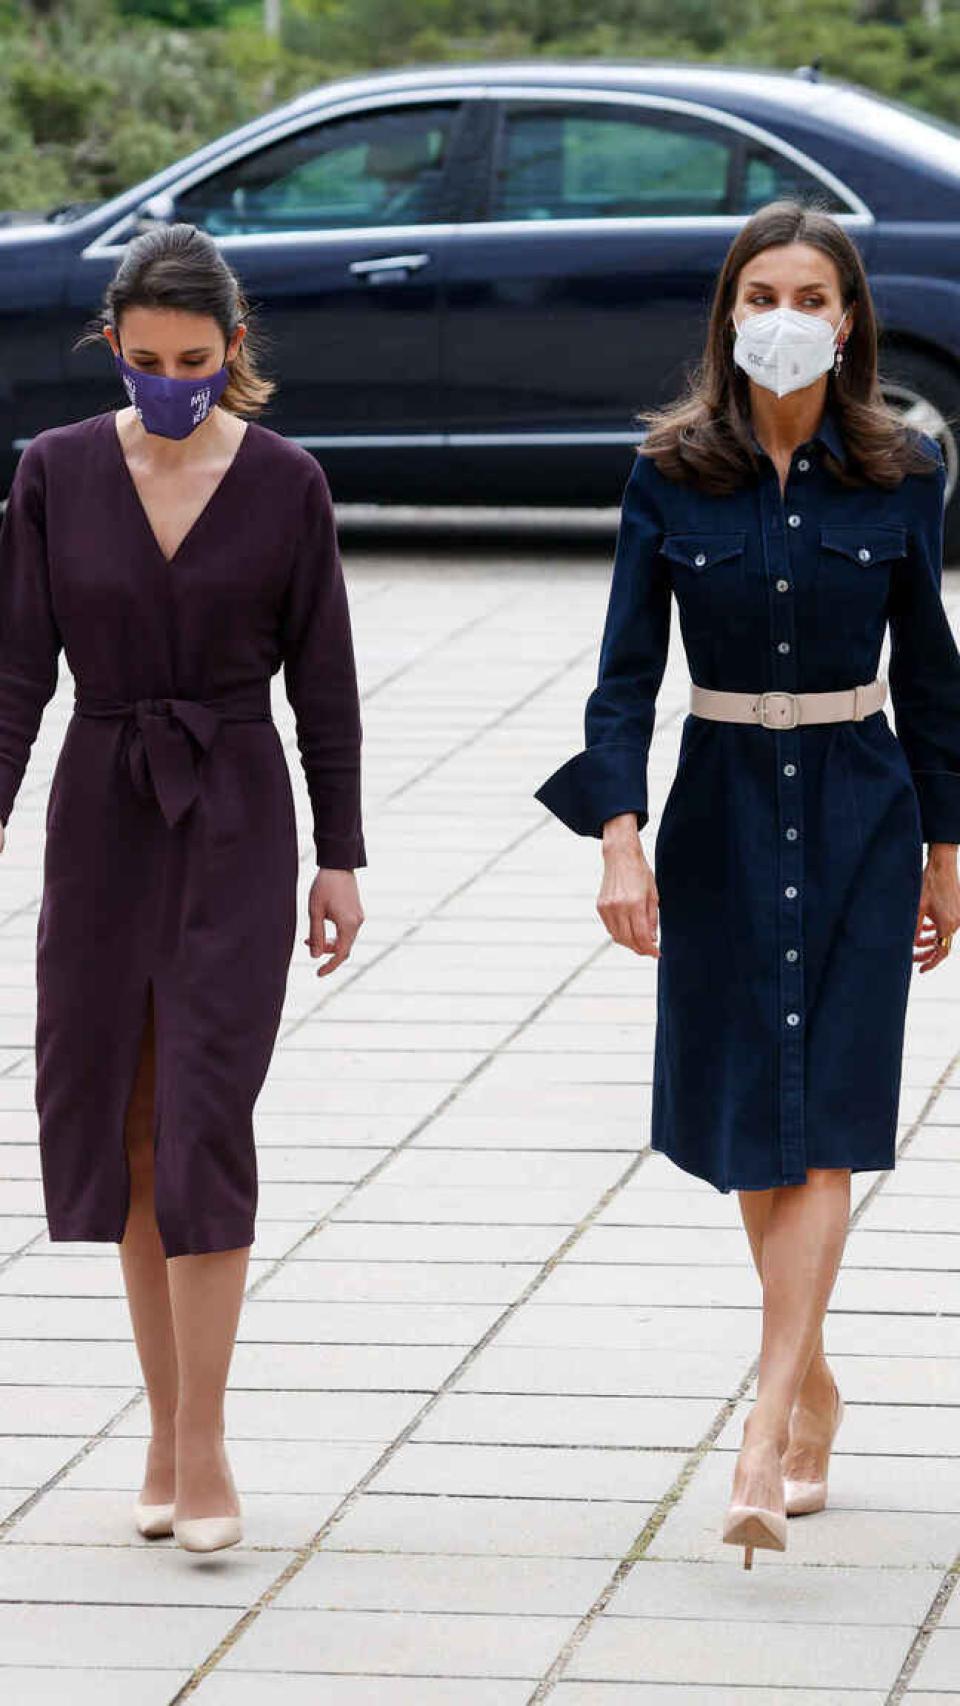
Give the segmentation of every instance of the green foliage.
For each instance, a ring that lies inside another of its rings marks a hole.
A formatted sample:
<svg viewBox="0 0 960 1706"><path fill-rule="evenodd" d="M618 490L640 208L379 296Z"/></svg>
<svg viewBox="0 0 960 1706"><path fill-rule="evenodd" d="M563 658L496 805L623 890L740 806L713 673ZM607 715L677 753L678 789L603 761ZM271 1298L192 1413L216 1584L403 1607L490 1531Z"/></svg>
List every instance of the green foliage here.
<svg viewBox="0 0 960 1706"><path fill-rule="evenodd" d="M846 78L955 122L960 121L960 0L941 0L939 25L923 0L515 0L282 0L282 38L264 37L262 0L0 0L0 208L40 209L66 199L94 199L115 193L260 112L338 76L399 65L532 57L562 60L586 58L667 59L793 68L819 58L825 73Z"/></svg>
<svg viewBox="0 0 960 1706"><path fill-rule="evenodd" d="M224 23L230 10L230 0L117 0L117 8L121 17L147 19L170 25L188 28L200 28Z"/></svg>
<svg viewBox="0 0 960 1706"><path fill-rule="evenodd" d="M101 78L79 75L69 66L58 60L45 63L24 60L15 67L10 78L9 97L12 109L34 141L41 145L51 143L70 144L79 143L93 118L98 104L110 91Z"/></svg>

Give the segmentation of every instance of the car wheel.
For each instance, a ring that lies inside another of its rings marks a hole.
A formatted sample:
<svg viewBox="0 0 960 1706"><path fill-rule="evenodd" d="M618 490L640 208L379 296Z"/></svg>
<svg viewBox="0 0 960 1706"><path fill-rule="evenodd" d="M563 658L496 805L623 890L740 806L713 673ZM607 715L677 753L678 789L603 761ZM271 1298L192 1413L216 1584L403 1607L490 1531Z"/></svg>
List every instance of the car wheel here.
<svg viewBox="0 0 960 1706"><path fill-rule="evenodd" d="M960 379L950 368L918 352L893 350L880 352L880 384L885 400L908 422L937 440L943 453L947 474L947 502L945 524L945 559L947 564L960 563Z"/></svg>

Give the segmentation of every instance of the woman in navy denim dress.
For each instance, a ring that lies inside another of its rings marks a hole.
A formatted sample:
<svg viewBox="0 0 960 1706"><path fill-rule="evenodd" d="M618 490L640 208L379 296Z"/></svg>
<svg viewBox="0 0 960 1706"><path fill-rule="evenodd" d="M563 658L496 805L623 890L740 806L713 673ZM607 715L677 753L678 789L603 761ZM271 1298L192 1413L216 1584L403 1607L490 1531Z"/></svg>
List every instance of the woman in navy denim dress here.
<svg viewBox="0 0 960 1706"><path fill-rule="evenodd" d="M850 1220L850 1172L894 1167L905 1015L913 963L924 973L943 961L960 918L960 656L940 597L945 469L939 446L888 409L877 384L877 324L860 256L840 224L821 211L782 201L758 211L734 239L718 279L703 361L686 397L655 414L626 485L597 683L585 707L585 747L537 789L537 797L575 832L602 838L605 870L597 908L615 941L658 960L651 1147L725 1193L735 1188L763 1289L764 1320L757 1400L746 1421L723 1538L746 1547L786 1547L786 1516L824 1506L828 1456L843 1404L824 1356L822 1326ZM655 839L655 879L637 833L648 821L645 766L667 654L673 596L692 683L678 761ZM889 686L897 734L880 707L887 686L876 674L889 623Z"/></svg>

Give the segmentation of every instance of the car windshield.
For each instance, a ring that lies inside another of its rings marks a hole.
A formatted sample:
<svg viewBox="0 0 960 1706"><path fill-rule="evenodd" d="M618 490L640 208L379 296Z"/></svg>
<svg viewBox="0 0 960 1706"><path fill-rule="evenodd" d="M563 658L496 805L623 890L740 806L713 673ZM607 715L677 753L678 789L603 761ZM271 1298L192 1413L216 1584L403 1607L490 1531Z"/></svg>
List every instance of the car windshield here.
<svg viewBox="0 0 960 1706"><path fill-rule="evenodd" d="M56 223L69 223L79 218L103 205L102 199L94 200L78 200L57 204L46 211L43 217L47 222Z"/></svg>

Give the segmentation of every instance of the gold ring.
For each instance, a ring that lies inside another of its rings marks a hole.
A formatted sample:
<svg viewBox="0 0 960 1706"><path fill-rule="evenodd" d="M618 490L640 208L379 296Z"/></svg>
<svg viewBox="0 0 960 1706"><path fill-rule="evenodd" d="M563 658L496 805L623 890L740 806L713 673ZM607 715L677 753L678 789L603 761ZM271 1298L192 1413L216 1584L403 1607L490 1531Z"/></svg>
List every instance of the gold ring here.
<svg viewBox="0 0 960 1706"><path fill-rule="evenodd" d="M952 942L952 933L938 936L938 945L949 952Z"/></svg>

